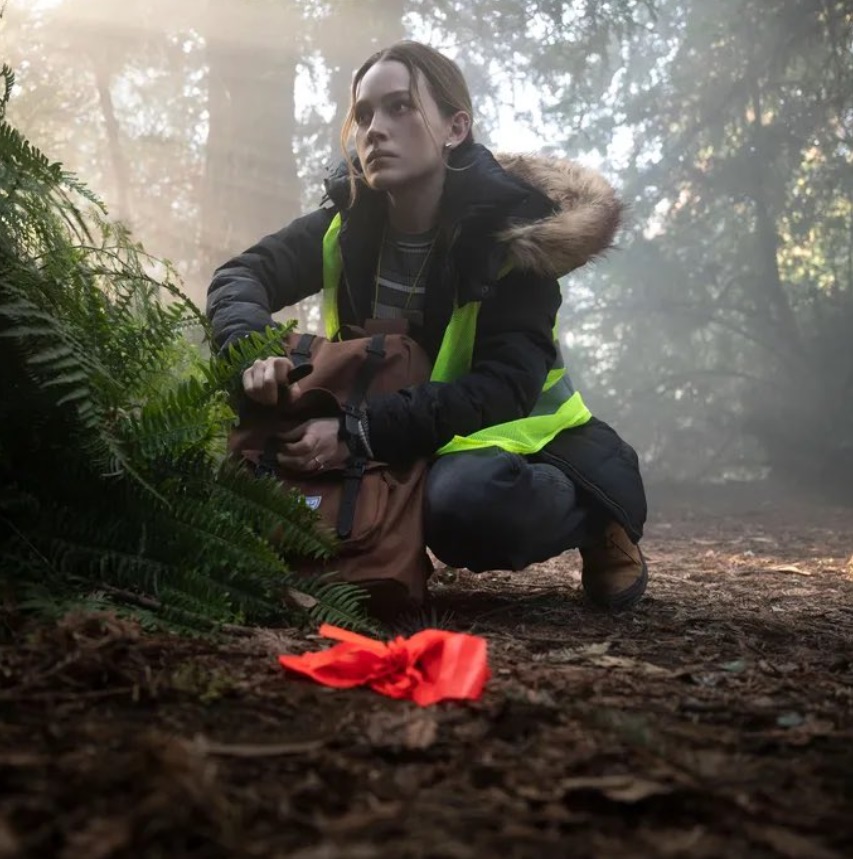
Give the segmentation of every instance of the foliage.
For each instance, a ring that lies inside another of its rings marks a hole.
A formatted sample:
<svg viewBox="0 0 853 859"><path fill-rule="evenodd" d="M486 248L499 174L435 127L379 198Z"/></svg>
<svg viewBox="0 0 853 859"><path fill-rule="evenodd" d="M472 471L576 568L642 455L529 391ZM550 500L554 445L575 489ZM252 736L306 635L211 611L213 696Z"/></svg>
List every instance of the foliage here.
<svg viewBox="0 0 853 859"><path fill-rule="evenodd" d="M689 3L657 2L654 23L641 35L616 38L609 42L610 72L591 90L588 81L567 81L556 111L568 125L583 116L587 141L605 151L616 127L629 146L620 154L611 149L633 215L619 252L573 292L570 322L593 390L614 392L600 400L621 425L640 428L636 440L661 471L673 477L755 475L765 469L850 495L853 474L853 354L849 347L853 318L853 174L851 160L853 89L853 8L841 0L741 0L733 5L694 0Z"/></svg>
<svg viewBox="0 0 853 859"><path fill-rule="evenodd" d="M203 330L204 320L176 285L171 271L156 279L150 272L159 267L123 229L109 224L96 199L58 164L52 163L5 120L5 98L0 107L0 435L0 582L14 602L43 610L109 601L133 605L149 617L178 627L205 630L227 623L272 623L282 620L284 588L293 586L315 598L314 618L349 626L364 625L360 591L350 586L294 576L288 565L297 557L327 558L334 546L316 527L317 517L296 494L285 494L273 479L256 479L224 457L224 441L234 418L228 390L248 361L281 348L282 328L255 335L226 355L204 359L189 338ZM7 97L14 79L6 66L2 71ZM82 199L96 208L87 220L78 205Z"/></svg>

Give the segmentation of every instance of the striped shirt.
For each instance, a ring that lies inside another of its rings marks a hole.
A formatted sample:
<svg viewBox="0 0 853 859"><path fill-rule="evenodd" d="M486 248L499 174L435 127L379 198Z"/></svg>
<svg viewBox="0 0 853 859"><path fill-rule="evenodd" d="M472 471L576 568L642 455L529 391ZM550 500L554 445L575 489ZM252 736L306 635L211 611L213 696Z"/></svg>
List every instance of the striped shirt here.
<svg viewBox="0 0 853 859"><path fill-rule="evenodd" d="M405 319L416 326L422 326L425 300L425 289L432 247L436 233L436 229L420 234L406 234L395 232L389 225L381 248L377 274L376 297L373 313L376 319Z"/></svg>

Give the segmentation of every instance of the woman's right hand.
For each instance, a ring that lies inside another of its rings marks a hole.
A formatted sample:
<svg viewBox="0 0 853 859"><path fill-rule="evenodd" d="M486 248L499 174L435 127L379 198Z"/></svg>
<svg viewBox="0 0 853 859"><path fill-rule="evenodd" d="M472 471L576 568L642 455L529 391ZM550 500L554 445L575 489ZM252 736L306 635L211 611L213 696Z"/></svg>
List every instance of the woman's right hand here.
<svg viewBox="0 0 853 859"><path fill-rule="evenodd" d="M299 391L298 382L288 386L288 376L295 366L289 358L276 356L263 359L257 359L243 374L242 378L244 391L249 398L261 404L273 406L278 403L280 387L286 387L290 397L299 397Z"/></svg>

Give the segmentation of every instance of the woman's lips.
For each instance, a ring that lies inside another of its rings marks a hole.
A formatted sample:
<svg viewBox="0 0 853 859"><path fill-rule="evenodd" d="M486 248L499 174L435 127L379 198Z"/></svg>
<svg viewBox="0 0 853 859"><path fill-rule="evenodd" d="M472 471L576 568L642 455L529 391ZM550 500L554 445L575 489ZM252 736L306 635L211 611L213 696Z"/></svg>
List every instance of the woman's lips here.
<svg viewBox="0 0 853 859"><path fill-rule="evenodd" d="M367 164L370 165L374 164L379 161L388 159L393 157L390 153L381 151L379 152L375 152L370 154L367 159Z"/></svg>

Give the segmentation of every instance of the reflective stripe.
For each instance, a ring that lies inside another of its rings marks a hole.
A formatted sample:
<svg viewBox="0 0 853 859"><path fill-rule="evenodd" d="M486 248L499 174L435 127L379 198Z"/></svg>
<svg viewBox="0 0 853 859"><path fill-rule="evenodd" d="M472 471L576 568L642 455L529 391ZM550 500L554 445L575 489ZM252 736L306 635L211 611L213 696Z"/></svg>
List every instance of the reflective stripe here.
<svg viewBox="0 0 853 859"><path fill-rule="evenodd" d="M332 220L323 238L323 286L322 307L326 337L330 340L337 339L340 329L340 323L337 298L339 285L343 269L343 263L339 240L339 235L341 227L341 216L338 212Z"/></svg>
<svg viewBox="0 0 853 859"><path fill-rule="evenodd" d="M586 423L591 419L591 414L583 402L580 393L576 393L550 414L535 415L487 428L464 437L456 436L438 451L439 455L476 450L488 447L498 447L509 452L525 455L536 453L548 444L560 432Z"/></svg>
<svg viewBox="0 0 853 859"><path fill-rule="evenodd" d="M450 382L468 372L471 366L476 332L477 320L480 308L480 302L471 302L455 309L448 323L431 375L431 381Z"/></svg>
<svg viewBox="0 0 853 859"><path fill-rule="evenodd" d="M546 382L538 399L531 412L531 416L538 416L546 414L554 414L562 405L576 393L573 388L565 370L558 370L549 372L549 377L558 372L559 376L550 384L550 377Z"/></svg>
<svg viewBox="0 0 853 859"><path fill-rule="evenodd" d="M548 373L540 395L529 416L483 429L467 436L456 436L438 451L438 455L474 450L489 447L498 447L510 452L528 455L539 451L561 431L587 423L591 415L580 394L574 390L558 343L555 343L557 354L554 367ZM432 381L447 382L456 379L470 369L480 303L470 303L454 311L448 324L431 377Z"/></svg>

